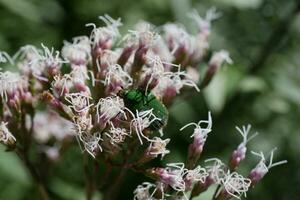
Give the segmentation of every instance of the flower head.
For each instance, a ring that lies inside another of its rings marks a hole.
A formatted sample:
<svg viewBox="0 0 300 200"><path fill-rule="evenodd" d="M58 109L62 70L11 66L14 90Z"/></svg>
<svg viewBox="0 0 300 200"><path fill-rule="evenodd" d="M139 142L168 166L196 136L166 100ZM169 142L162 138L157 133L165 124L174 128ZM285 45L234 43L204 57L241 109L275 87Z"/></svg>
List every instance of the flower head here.
<svg viewBox="0 0 300 200"><path fill-rule="evenodd" d="M103 125L104 125L109 121L116 117L119 113L121 113L126 117L124 110L125 108L123 100L117 96L110 96L112 97L101 98L97 104L96 105L96 110L97 122Z"/></svg>
<svg viewBox="0 0 300 200"><path fill-rule="evenodd" d="M142 138L146 139L147 141L151 141L148 137L144 135L143 131L151 125L154 121L159 120L161 119L157 117L156 117L154 113L153 114L153 109L149 109L151 110L140 111L136 110L136 115L130 112L133 118L131 121L130 126L131 130L129 131L132 132L132 128L134 130L137 135L139 140L142 145L143 143Z"/></svg>
<svg viewBox="0 0 300 200"><path fill-rule="evenodd" d="M243 140L239 145L236 150L232 153L230 161L230 165L231 169L236 169L239 165L241 161L245 159L247 148L246 146L248 142L254 138L258 133L253 134L251 137L248 137L251 127L251 125L246 126L248 127L244 126L243 126L241 130L239 127L235 127L242 136L243 138Z"/></svg>
<svg viewBox="0 0 300 200"><path fill-rule="evenodd" d="M11 94L19 91L20 89L21 91L26 88L26 83L22 77L19 74L8 71L5 72L0 72L0 94L2 98L6 101L8 100L8 94Z"/></svg>
<svg viewBox="0 0 300 200"><path fill-rule="evenodd" d="M208 120L201 120L197 123L190 123L181 128L180 131L181 131L189 126L195 126L193 134L190 136L194 138L194 139L193 143L191 145L189 154L201 154L202 151L207 138L208 133L212 132L211 131L212 125L212 121L211 114L209 111L208 116ZM205 126L206 124L206 127L202 127L204 123Z"/></svg>
<svg viewBox="0 0 300 200"><path fill-rule="evenodd" d="M93 29L90 36L90 42L93 48L93 54L96 55L100 55L101 51L105 49L109 49L116 38L117 39L120 35L118 28L122 25L120 17L116 20L111 17L108 15L98 17L105 23L106 26L100 27L97 28L95 24L88 24L85 26L91 26L94 28Z"/></svg>
<svg viewBox="0 0 300 200"><path fill-rule="evenodd" d="M223 186L225 191L222 192L225 192L230 195L239 199L240 199L240 196L244 194L245 198L246 197L246 193L248 190L251 184L251 180L249 178L245 178L241 175L236 172L229 173L231 172L229 171L228 171L223 179L221 179L221 183ZM221 195L227 195L225 194L221 192Z"/></svg>
<svg viewBox="0 0 300 200"><path fill-rule="evenodd" d="M80 65L86 66L90 59L91 55L90 56L91 48L89 41L89 38L85 36L82 36L73 38L72 43L65 41L61 53L62 51L62 56L72 64L70 65L75 65L82 66Z"/></svg>
<svg viewBox="0 0 300 200"><path fill-rule="evenodd" d="M76 112L74 113L82 114L86 113L93 104L90 104L91 97L83 93L69 93L65 95L65 100L70 104L69 107L70 108Z"/></svg>
<svg viewBox="0 0 300 200"><path fill-rule="evenodd" d="M184 164L182 163L171 163L166 165L168 166L164 168L155 168L150 171L151 175L153 176L159 181L171 187L176 191L180 192L184 192L186 188L184 178L185 175L187 170L184 168Z"/></svg>
<svg viewBox="0 0 300 200"><path fill-rule="evenodd" d="M111 127L108 133L107 131L105 134L110 140L110 143L113 145L117 145L123 143L125 140L128 135L129 137L129 135L126 130L127 129L115 127L112 122L111 124L110 122Z"/></svg>
<svg viewBox="0 0 300 200"><path fill-rule="evenodd" d="M267 162L265 156L262 151L261 153L252 152L252 153L257 156L260 157L260 160L254 169L252 169L248 177L249 177L252 182L251 186L252 185L253 186L258 182L268 173L270 169L276 166L287 163L287 160L284 160L273 163L273 156L276 149L275 147L270 153L269 163L267 165Z"/></svg>
<svg viewBox="0 0 300 200"><path fill-rule="evenodd" d="M192 189L193 184L197 182L205 183L206 178L209 174L206 171L206 169L201 167L202 166L198 166L192 170L187 170L184 180L185 180L186 187L188 190Z"/></svg>
<svg viewBox="0 0 300 200"><path fill-rule="evenodd" d="M162 139L158 137L155 137L151 139L150 145L147 149L146 152L147 152L146 154L153 157L157 157L157 156L161 155L161 159L162 158L167 154L171 152L165 148L170 141L170 139L168 139L162 140Z"/></svg>
<svg viewBox="0 0 300 200"><path fill-rule="evenodd" d="M226 173L225 171L225 167L226 167L224 163L220 160L216 158L211 158L213 159L208 159L204 161L207 162L213 162L213 164L206 167L206 169L209 175L206 180L207 183L205 184L209 184L209 185L213 183L220 184L222 179L223 179Z"/></svg>
<svg viewBox="0 0 300 200"><path fill-rule="evenodd" d="M153 196L157 189L156 190L156 185L153 184L148 182L145 182L140 185L138 185L136 189L135 189L133 193L134 193L134 200L154 200ZM154 191L151 191L152 190Z"/></svg>
<svg viewBox="0 0 300 200"><path fill-rule="evenodd" d="M121 89L126 88L127 88L132 85L133 81L131 77L127 72L123 70L121 66L117 64L116 64L108 67L108 68L105 79L104 84L107 88L107 93L110 94L110 93L117 94Z"/></svg>
<svg viewBox="0 0 300 200"><path fill-rule="evenodd" d="M3 122L0 123L0 142L6 145L11 146L15 144L16 143L16 139L8 129L7 126L7 124L9 123L1 121Z"/></svg>
<svg viewBox="0 0 300 200"><path fill-rule="evenodd" d="M203 32L208 32L209 34L211 27L211 22L216 19L217 19L222 15L215 10L217 9L213 7L207 11L206 16L204 18L199 16L198 12L195 10L189 15L196 23L198 26L199 30Z"/></svg>
<svg viewBox="0 0 300 200"><path fill-rule="evenodd" d="M155 44L159 36L155 31L153 31L151 26L149 23L141 22L136 26L136 30L129 30L129 34L124 37L123 40L126 42L127 46L145 46L149 47Z"/></svg>

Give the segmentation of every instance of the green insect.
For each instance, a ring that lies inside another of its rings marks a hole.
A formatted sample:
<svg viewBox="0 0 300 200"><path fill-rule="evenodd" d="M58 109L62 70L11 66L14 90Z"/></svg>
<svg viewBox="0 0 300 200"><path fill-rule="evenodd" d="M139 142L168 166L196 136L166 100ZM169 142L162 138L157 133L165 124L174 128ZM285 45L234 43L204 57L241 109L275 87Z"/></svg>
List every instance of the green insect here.
<svg viewBox="0 0 300 200"><path fill-rule="evenodd" d="M154 120L149 127L151 130L156 131L160 129L167 124L168 116L168 111L167 109L161 101L157 99L155 95L150 92L149 91L146 95L146 92L140 89L133 89L129 90L125 90L120 93L120 96L123 97L125 105L131 112L135 113L137 109L138 112L150 110L152 109L152 113L159 119Z"/></svg>

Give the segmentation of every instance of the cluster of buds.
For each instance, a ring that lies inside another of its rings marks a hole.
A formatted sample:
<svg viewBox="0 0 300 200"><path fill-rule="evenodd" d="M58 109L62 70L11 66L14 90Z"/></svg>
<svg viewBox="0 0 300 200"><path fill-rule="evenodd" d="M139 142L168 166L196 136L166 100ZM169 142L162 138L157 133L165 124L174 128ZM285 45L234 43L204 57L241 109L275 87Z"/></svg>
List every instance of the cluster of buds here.
<svg viewBox="0 0 300 200"><path fill-rule="evenodd" d="M82 151L88 153L95 162L100 162L110 168L121 167L139 172L156 180L156 184L144 183L133 192L135 200L154 199L188 199L188 195L195 196L206 190L210 186L217 183L219 186L213 199L227 199L245 194L249 187L259 181L271 167L282 163L272 163L273 153L272 151L270 164L266 166L263 154L259 164L250 174L248 179L235 172L246 155L246 144L255 136L247 137L251 127L244 127L238 130L243 137L243 141L233 153L228 167L217 159L212 166L201 167L198 162L208 136L212 129L212 118L209 111L207 120L187 124L180 131L191 126L195 127L192 135L193 141L189 146L187 162L169 164L165 167L149 167L151 161L159 157L163 159L171 151L166 148L171 139L163 137L163 128L168 125L168 109L177 95L183 93L185 88L191 88L198 92L207 85L224 62L232 63L228 53L223 50L213 53L209 62L205 63L203 57L208 55L210 30L212 21L220 16L213 8L203 18L194 12L191 16L198 28L197 35L191 34L183 27L174 23L164 25L159 33L151 24L144 22L138 23L134 30L130 30L123 36L118 29L122 25L120 18L116 20L107 15L99 17L105 25L98 28L94 23L86 25L93 28L90 36L80 36L73 38L71 42L65 41L61 51L49 48L42 44L40 48L30 45L22 47L12 58L5 52L0 52L0 64L17 66L20 72L0 72L0 93L1 97L0 116L0 142L8 147L15 148L26 156L31 145L37 145L51 160L57 160L68 146L77 140ZM205 75L200 77L199 68L200 64L208 66ZM12 128L13 135L7 127Z"/></svg>
<svg viewBox="0 0 300 200"><path fill-rule="evenodd" d="M195 125L194 131L192 135L194 139L192 143L190 144L186 163L171 163L164 167L157 167L146 169L146 175L160 183L155 185L147 182L140 185L138 187L135 191L135 199L143 200L146 195L150 199L191 199L206 191L210 186L217 185L215 192L212 198L214 200L227 200L232 198L236 198L240 199L241 195L246 197L246 192L252 187L256 185L266 174L270 168L286 163L287 161L285 160L273 163L273 156L275 149L270 152L270 160L267 165L265 157L262 152L259 153L251 152L255 155L260 157L261 159L255 168L250 171L248 177L245 177L237 171L240 164L246 157L246 144L258 134L256 133L249 137L248 136L251 126L235 127L243 137L242 143L238 145L237 149L233 151L228 164L226 164L219 159L213 158L205 160L204 167L198 165L198 161L203 150L207 137L207 133L211 132L212 124L211 114L209 112L208 120L202 120L197 123L192 123L188 124L181 129L182 130L191 125ZM206 124L206 127L201 127L202 124Z"/></svg>

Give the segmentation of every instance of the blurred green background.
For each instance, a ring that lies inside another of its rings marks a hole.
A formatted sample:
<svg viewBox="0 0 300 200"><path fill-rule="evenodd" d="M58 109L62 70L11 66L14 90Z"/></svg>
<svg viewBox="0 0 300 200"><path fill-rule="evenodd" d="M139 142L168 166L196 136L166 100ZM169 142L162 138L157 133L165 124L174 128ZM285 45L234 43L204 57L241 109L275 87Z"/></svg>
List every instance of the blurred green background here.
<svg viewBox="0 0 300 200"><path fill-rule="evenodd" d="M140 20L146 20L158 26L171 21L176 21L185 25L193 31L193 26L185 15L194 8L203 16L206 10L213 6L222 12L222 17L213 23L211 39L211 50L228 49L235 64L223 68L209 87L200 93L177 98L171 109L171 116L166 136L174 138L170 146L173 156L166 156L166 161L183 161L190 141L188 130L181 133L177 130L187 123L206 118L208 109L213 111L213 132L209 137L204 152L204 158L219 157L227 161L232 151L239 143L241 138L235 132L235 126L251 123L254 129L261 134L249 144L249 150L268 151L275 146L279 148L275 159L287 159L289 163L271 170L259 185L248 193L248 199L260 199L269 200L273 199L288 200L299 199L300 177L300 23L300 0L294 0L60 0L0 0L0 49L13 54L21 46L28 44L40 45L41 43L61 49L63 40L70 40L73 36L88 34L90 29L85 27L86 23L92 22L99 23L98 16L106 13L115 18L120 17L124 23L123 32ZM84 199L84 193L81 157L78 147L74 147L67 152L59 164L51 172L51 188L63 199ZM36 199L36 190L29 177L16 157L10 153L5 153L2 145L0 151L0 199ZM142 180L129 174L130 182L120 192L123 199L131 199L133 190ZM257 159L249 153L241 169L244 174L256 165ZM207 199L205 194L198 199Z"/></svg>

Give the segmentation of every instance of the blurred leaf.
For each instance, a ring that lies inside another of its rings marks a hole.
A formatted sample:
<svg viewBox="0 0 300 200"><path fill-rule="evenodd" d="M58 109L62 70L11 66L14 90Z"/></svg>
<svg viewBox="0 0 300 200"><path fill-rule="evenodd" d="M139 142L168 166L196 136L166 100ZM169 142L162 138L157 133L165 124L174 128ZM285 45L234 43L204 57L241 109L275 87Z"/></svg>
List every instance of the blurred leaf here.
<svg viewBox="0 0 300 200"><path fill-rule="evenodd" d="M0 156L1 160L0 165L0 173L11 179L12 179L21 184L27 185L30 184L30 179L21 162L15 155L14 152L5 152L5 149L3 145L0 145Z"/></svg>
<svg viewBox="0 0 300 200"><path fill-rule="evenodd" d="M41 22L41 17L39 11L38 13L38 9L32 2L23 0L0 0L0 4L2 4L12 12L20 16L32 21L37 22Z"/></svg>
<svg viewBox="0 0 300 200"><path fill-rule="evenodd" d="M264 80L260 77L251 76L247 76L240 82L239 87L241 91L246 92L260 92L268 88Z"/></svg>

